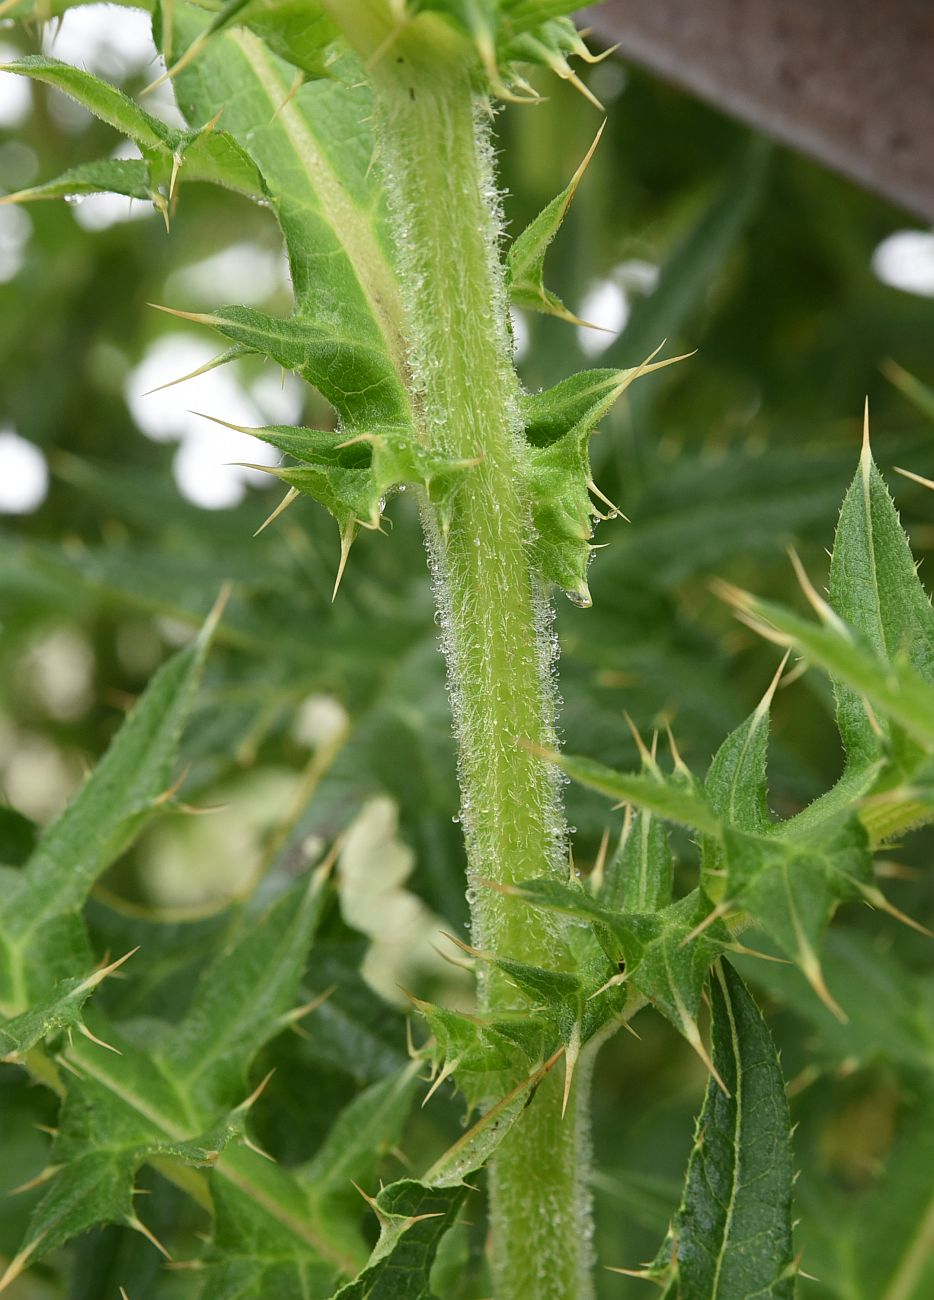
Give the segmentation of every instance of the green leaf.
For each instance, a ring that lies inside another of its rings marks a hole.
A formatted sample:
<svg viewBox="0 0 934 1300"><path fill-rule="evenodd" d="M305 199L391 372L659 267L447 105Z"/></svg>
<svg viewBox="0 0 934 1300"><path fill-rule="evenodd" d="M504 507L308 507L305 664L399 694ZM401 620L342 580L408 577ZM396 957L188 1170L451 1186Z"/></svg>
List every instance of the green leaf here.
<svg viewBox="0 0 934 1300"><path fill-rule="evenodd" d="M266 470L299 493L313 497L327 508L337 521L344 539L352 539L357 525L377 529L389 494L405 485L419 485L432 495L445 490L452 478L475 466L475 461L455 461L428 454L414 438L410 427L368 423L368 432L349 439L344 432L317 430L291 426L243 427L207 416L219 424L242 431L274 446L298 460L301 464Z"/></svg>
<svg viewBox="0 0 934 1300"><path fill-rule="evenodd" d="M704 785L705 794L712 808L729 825L754 834L763 834L774 824L768 806L767 767L769 731L769 707L778 680L777 676L763 699L747 720L727 737L710 764Z"/></svg>
<svg viewBox="0 0 934 1300"><path fill-rule="evenodd" d="M810 663L824 669L832 678L868 699L877 714L895 720L907 734L928 749L934 747L934 693L926 680L909 663L887 664L859 637L842 623L829 608L822 610L822 625L807 620L775 604L733 589L725 589L727 599L745 614L756 628L771 639L798 649ZM858 752L866 759L869 752L867 748Z"/></svg>
<svg viewBox="0 0 934 1300"><path fill-rule="evenodd" d="M257 199L265 198L265 187L257 169L241 146L225 131L216 131L212 122L204 130L184 131L171 127L146 112L121 91L89 73L47 56L29 55L0 67L0 71L20 74L45 83L65 93L139 146L143 160L105 160L72 168L55 181L5 198L6 202L104 190L149 199L167 215L178 177L221 184Z"/></svg>
<svg viewBox="0 0 934 1300"><path fill-rule="evenodd" d="M262 1205L256 1232L268 1217L272 1234L286 1232L303 1269L324 1270L329 1284L337 1272L354 1271L363 1245L322 1193L320 1214L306 1191L290 1175L240 1149L219 1157L230 1144L249 1143L245 1122L259 1092L248 1095L247 1071L259 1047L311 1008L294 1007L308 951L329 893L324 867L290 890L261 916L247 924L203 975L188 1012L179 1025L148 1022L138 1031L130 1024L121 1031L94 1016L92 1036L65 1045L57 1058L69 1067L62 1123L51 1155L56 1177L31 1220L16 1268L102 1221L135 1223L131 1189L141 1163L159 1157L187 1164L215 1166L215 1177L229 1182L228 1209L239 1196ZM63 1019L89 990L78 985L58 1018ZM189 1180L185 1185L203 1198L205 1193ZM101 982L104 971L84 986Z"/></svg>
<svg viewBox="0 0 934 1300"><path fill-rule="evenodd" d="M896 665L909 664L928 685L934 684L934 611L918 577L908 540L902 529L891 497L871 455L867 433L858 471L848 491L841 510L834 543L829 586L831 607L882 662ZM866 766L878 758L880 751L879 725L885 726L885 718L869 720L862 700L852 687L840 682L836 688L838 725L850 765Z"/></svg>
<svg viewBox="0 0 934 1300"><path fill-rule="evenodd" d="M540 878L515 886L513 892L530 904L596 923L599 939L601 930L610 932L617 947L610 955L613 969L617 971L610 983L634 988L677 1028L709 1066L709 1060L696 1022L708 969L729 941L729 936L712 912L710 903L698 889L655 913L641 914L618 911L603 905L583 889ZM610 1005L606 1020L621 1013L622 1008ZM600 943L606 952L606 938Z"/></svg>
<svg viewBox="0 0 934 1300"><path fill-rule="evenodd" d="M774 822L768 807L767 765L771 701L785 663L784 659L782 664L761 702L747 720L727 737L712 760L704 784L705 793L711 806L728 826L757 835L766 833ZM722 841L719 836L709 836L704 839L702 859L705 887L714 899L723 895L716 878L724 869Z"/></svg>
<svg viewBox="0 0 934 1300"><path fill-rule="evenodd" d="M509 30L518 33L533 29L545 21L575 12L580 7L572 0L500 0L499 6L504 18L504 26Z"/></svg>
<svg viewBox="0 0 934 1300"><path fill-rule="evenodd" d="M249 154L263 176L288 249L296 304L291 321L275 321L242 308L225 312L218 328L300 371L326 395L347 423L366 432L367 421L406 425L412 419L403 380L406 373L400 294L391 259L384 194L371 166L375 144L371 132L372 102L361 76L352 87L320 81L305 85L293 95L293 73L248 30L220 32L174 81L181 109L192 123L210 122L222 108L225 130L248 143ZM172 58L203 30L203 16L188 4L175 5Z"/></svg>
<svg viewBox="0 0 934 1300"><path fill-rule="evenodd" d="M713 1060L725 1088L710 1080L699 1117L681 1205L651 1274L670 1284L673 1294L688 1300L748 1300L752 1296L790 1300L794 1293L791 1211L793 1176L790 1119L780 1065L768 1027L743 982L727 962L721 961L710 978Z"/></svg>
<svg viewBox="0 0 934 1300"><path fill-rule="evenodd" d="M667 820L704 833L716 834L720 828L720 822L702 794L669 778L651 775L618 773L591 759L563 754L555 754L551 760L574 780L622 803L632 803L638 807L648 809Z"/></svg>
<svg viewBox="0 0 934 1300"><path fill-rule="evenodd" d="M85 1005L98 985L127 958L121 958L116 962L98 970L86 978L61 980L53 989L47 998L36 1001L25 1011L0 1025L0 1061L21 1063L29 1051L39 1043L63 1031L67 1033L76 1028L81 1033L85 1028L82 1014Z"/></svg>
<svg viewBox="0 0 934 1300"><path fill-rule="evenodd" d="M91 967L90 957L77 913L96 879L139 833L142 825L168 804L177 748L218 614L210 616L200 635L159 670L77 797L44 832L23 871L9 881L0 927L0 1003L11 1016L38 999L45 999L58 980L73 978L75 967Z"/></svg>
<svg viewBox="0 0 934 1300"><path fill-rule="evenodd" d="M431 1054L436 1087L453 1075L458 1089L463 1095L469 1109L491 1105L515 1086L518 1080L526 1076L546 1054L546 1040L554 1048L556 1035L546 1016L518 1015L507 1018L481 1018L420 1001L417 1007L425 1019L435 1044Z"/></svg>
<svg viewBox="0 0 934 1300"><path fill-rule="evenodd" d="M380 1237L368 1267L355 1280L335 1293L334 1300L434 1300L430 1287L430 1272L438 1246L443 1235L453 1223L467 1192L466 1185L431 1187L410 1178L385 1187L371 1203L380 1223Z"/></svg>
<svg viewBox="0 0 934 1300"><path fill-rule="evenodd" d="M608 865L597 896L601 906L625 912L654 912L671 902L674 865L668 834L663 822L647 808L633 814L628 811L616 853Z"/></svg>
<svg viewBox="0 0 934 1300"><path fill-rule="evenodd" d="M244 1195L235 1182L217 1179L212 1187L215 1227L212 1243L205 1261L202 1300L261 1300L265 1297L274 1297L278 1300L305 1300L309 1297L328 1295L339 1282L340 1272L332 1262L319 1256L275 1213L270 1213L263 1200Z"/></svg>
<svg viewBox="0 0 934 1300"><path fill-rule="evenodd" d="M151 199L150 172L147 163L141 159L119 160L108 159L81 164L62 173L56 180L43 183L4 197L0 202L26 202L102 192L108 192L143 200Z"/></svg>
<svg viewBox="0 0 934 1300"><path fill-rule="evenodd" d="M202 976L184 1021L175 1029L160 1055L166 1071L187 1096L193 1109L206 1117L241 1101L246 1091L246 1073L260 1046L286 1026L295 1007L308 950L330 895L325 868L320 868L298 884L243 930Z"/></svg>
<svg viewBox="0 0 934 1300"><path fill-rule="evenodd" d="M622 371L600 370L582 372L545 391L523 398L523 411L529 459L529 478L536 535L534 552L536 562L544 578L562 588L579 604L591 603L585 575L593 548L590 544L594 519L613 519L621 513L601 492L591 477L589 441L597 425L634 380L683 358L673 358L653 363L651 355L642 365ZM594 505L591 494L610 509L606 514Z"/></svg>
<svg viewBox="0 0 934 1300"><path fill-rule="evenodd" d="M517 306L554 315L575 324L582 323L564 305L558 297L544 287L544 261L548 248L558 231L599 142L603 129L602 125L590 148L566 188L550 202L525 230L518 235L509 248L506 263L507 285L513 303Z"/></svg>
<svg viewBox="0 0 934 1300"><path fill-rule="evenodd" d="M334 48L340 32L317 4L310 4L308 0L228 0L204 29L192 42L166 74L173 78L185 67L202 54L209 40L230 27L245 26L262 38L273 52L299 69L306 78L326 77L340 52Z"/></svg>
<svg viewBox="0 0 934 1300"><path fill-rule="evenodd" d="M294 1184L281 1175L275 1182L264 1181L259 1195L248 1195L235 1177L215 1179L212 1188L216 1222L214 1237L205 1262L205 1300L229 1300L246 1296L305 1300L310 1295L328 1295L341 1281L333 1257L320 1255L312 1243L324 1239L348 1261L363 1261L367 1253L359 1226L361 1202L355 1183L368 1182L373 1176L377 1159L398 1140L414 1094L416 1065L411 1064L362 1092L344 1109L312 1160L294 1171ZM312 1242L295 1230L307 1223ZM230 1157L221 1162L220 1173L224 1172ZM280 1213L270 1212L278 1204Z"/></svg>
<svg viewBox="0 0 934 1300"><path fill-rule="evenodd" d="M723 840L724 895L754 918L757 923L801 969L818 994L840 1018L845 1018L826 989L817 954L819 944L832 913L840 900L857 898L872 887L873 876L866 832L853 814L848 819L799 837L771 835L758 837L725 828Z"/></svg>
<svg viewBox="0 0 934 1300"><path fill-rule="evenodd" d="M333 1295L332 1300L377 1300L434 1300L430 1290L430 1273L439 1242L456 1217L468 1189L465 1180L485 1163L516 1121L522 1115L532 1094L564 1053L560 1048L485 1112L475 1124L427 1171L422 1180L404 1179L383 1188L377 1196L368 1200L380 1222L380 1237L367 1266L354 1281Z"/></svg>
<svg viewBox="0 0 934 1300"><path fill-rule="evenodd" d="M0 65L0 71L23 75L50 85L68 95L99 118L132 140L142 148L157 149L173 142L179 133L142 109L124 93L93 75L56 59L42 55L27 55L18 60Z"/></svg>
<svg viewBox="0 0 934 1300"><path fill-rule="evenodd" d="M416 1089L421 1062L416 1061L365 1089L342 1110L333 1128L310 1162L302 1166L298 1174L299 1180L308 1190L313 1202L322 1212L330 1209L334 1198L350 1197L355 1209L359 1203L359 1195L351 1184L366 1182L372 1178L377 1159L398 1141Z"/></svg>

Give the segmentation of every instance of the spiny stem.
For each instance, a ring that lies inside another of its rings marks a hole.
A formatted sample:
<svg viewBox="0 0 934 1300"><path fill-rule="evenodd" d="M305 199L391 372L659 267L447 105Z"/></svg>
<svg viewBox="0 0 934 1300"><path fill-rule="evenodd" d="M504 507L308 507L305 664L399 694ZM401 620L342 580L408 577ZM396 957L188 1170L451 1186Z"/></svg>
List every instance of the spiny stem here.
<svg viewBox="0 0 934 1300"><path fill-rule="evenodd" d="M424 498L423 516L443 629L458 750L474 944L498 955L554 968L568 963L558 921L482 885L566 873L566 831L554 772L533 750L555 746L550 611L530 561L532 530L519 402L499 250L500 224L488 121L473 89L466 45L433 19L425 28L415 22L392 43L391 56L369 60L380 120L380 162L387 180L408 324L409 357L425 443L445 457L478 461L439 502ZM562 1119L564 1080L558 1070L545 1079L524 1115L498 1150L491 1172L494 1283L496 1300L585 1300L591 1295L586 1086L578 1080ZM337 6L345 32L378 40L373 0L350 0L359 21L347 22L348 5ZM481 1002L487 1010L515 1007L519 996L500 977L486 975L480 989Z"/></svg>

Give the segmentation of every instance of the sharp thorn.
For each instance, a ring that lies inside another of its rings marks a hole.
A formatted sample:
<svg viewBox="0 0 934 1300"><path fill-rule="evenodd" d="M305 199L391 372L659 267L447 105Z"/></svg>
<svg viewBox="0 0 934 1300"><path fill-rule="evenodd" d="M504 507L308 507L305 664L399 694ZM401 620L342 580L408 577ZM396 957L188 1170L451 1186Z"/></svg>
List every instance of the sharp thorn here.
<svg viewBox="0 0 934 1300"><path fill-rule="evenodd" d="M43 1185L54 1177L64 1166L60 1164L50 1164L37 1175L31 1179L11 1189L7 1194L11 1196L22 1194Z"/></svg>
<svg viewBox="0 0 934 1300"><path fill-rule="evenodd" d="M241 1141L247 1148L271 1163L276 1164L278 1163L275 1158L256 1143L246 1134L241 1134Z"/></svg>
<svg viewBox="0 0 934 1300"><path fill-rule="evenodd" d="M96 1036L87 1026L83 1021L79 1021L77 1025L78 1031L87 1039L93 1043L117 1055L123 1055L119 1049Z"/></svg>
<svg viewBox="0 0 934 1300"><path fill-rule="evenodd" d="M195 323L214 326L222 323L218 318L209 314L196 312L190 312L177 309L151 302L145 304L154 309L178 318L188 320Z"/></svg>
<svg viewBox="0 0 934 1300"><path fill-rule="evenodd" d="M98 969L77 986L75 993L80 994L95 988L105 979L111 975L139 951L139 945L116 960Z"/></svg>
<svg viewBox="0 0 934 1300"><path fill-rule="evenodd" d="M895 472L904 477L930 490L934 490L934 480L922 476L914 472L899 467L895 467Z"/></svg>
<svg viewBox="0 0 934 1300"><path fill-rule="evenodd" d="M275 1072L275 1068L272 1068L264 1077L248 1097L235 1108L237 1113L244 1113L249 1111L265 1090Z"/></svg>
<svg viewBox="0 0 934 1300"><path fill-rule="evenodd" d="M725 899L716 905L679 943L679 948L683 948L699 936L708 928L733 907L733 900Z"/></svg>
<svg viewBox="0 0 934 1300"><path fill-rule="evenodd" d="M340 531L340 558L331 598L332 604L336 599L345 570L351 547L353 543L355 531L355 525L351 523Z"/></svg>
<svg viewBox="0 0 934 1300"><path fill-rule="evenodd" d="M129 1215L126 1220L127 1225L133 1230L138 1232L148 1240L163 1256L166 1260L172 1260L171 1254L167 1249L149 1228L135 1215Z"/></svg>
<svg viewBox="0 0 934 1300"><path fill-rule="evenodd" d="M316 997L286 1013L279 1019L283 1025L293 1025L315 1011L329 999L337 989L337 985L331 985Z"/></svg>
<svg viewBox="0 0 934 1300"><path fill-rule="evenodd" d="M930 938L934 938L934 932L899 909L877 888L865 885L860 888L863 896L870 905L884 911L903 924Z"/></svg>
<svg viewBox="0 0 934 1300"><path fill-rule="evenodd" d="M297 499L300 494L298 489L291 487L280 502L253 534L254 538L258 536L268 527Z"/></svg>
<svg viewBox="0 0 934 1300"><path fill-rule="evenodd" d="M14 1256L0 1279L0 1291L6 1290L22 1273L37 1250L46 1234L45 1231L28 1245Z"/></svg>
<svg viewBox="0 0 934 1300"><path fill-rule="evenodd" d="M573 1027L568 1041L565 1046L565 1075L562 1102L561 1117L565 1116L572 1086L575 1069L580 1052L581 1042L581 1023L577 1020Z"/></svg>

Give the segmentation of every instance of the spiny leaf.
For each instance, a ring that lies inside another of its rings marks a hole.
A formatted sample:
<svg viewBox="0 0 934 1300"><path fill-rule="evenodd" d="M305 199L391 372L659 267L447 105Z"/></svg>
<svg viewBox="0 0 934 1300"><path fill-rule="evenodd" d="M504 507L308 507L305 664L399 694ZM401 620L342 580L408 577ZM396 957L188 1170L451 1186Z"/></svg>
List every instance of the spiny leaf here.
<svg viewBox="0 0 934 1300"><path fill-rule="evenodd" d="M58 983L47 998L38 1000L25 1011L0 1025L0 1061L7 1063L23 1061L30 1050L39 1043L63 1031L69 1034L73 1030L91 1035L83 1021L83 1012L85 1005L98 985L126 960L131 953L83 978L64 979Z"/></svg>
<svg viewBox="0 0 934 1300"><path fill-rule="evenodd" d="M209 41L219 33L234 26L246 26L258 35L278 55L299 69L303 78L326 77L340 53L334 47L339 35L337 27L318 6L306 0L229 0L166 72L165 77L171 79L202 54Z"/></svg>
<svg viewBox="0 0 934 1300"><path fill-rule="evenodd" d="M366 1197L380 1221L381 1234L367 1267L354 1281L336 1293L332 1300L365 1300L382 1296L387 1300L433 1300L430 1289L430 1273L440 1238L453 1222L467 1192L465 1180L485 1163L527 1106L528 1099L564 1053L560 1048L485 1112L474 1125L426 1173L421 1181L406 1178L381 1190L377 1197Z"/></svg>
<svg viewBox="0 0 934 1300"><path fill-rule="evenodd" d="M887 664L859 637L836 618L831 610L825 614L823 625L807 620L771 602L763 600L721 583L718 590L757 631L780 644L797 648L809 662L824 669L831 677L867 698L877 713L896 720L905 732L927 748L934 747L934 696L929 685L909 663Z"/></svg>
<svg viewBox="0 0 934 1300"><path fill-rule="evenodd" d="M523 414L529 451L529 477L536 534L534 558L543 576L570 594L579 604L590 604L586 575L592 549L593 519L613 519L621 514L592 480L588 442L597 425L634 380L684 358L653 362L658 349L639 366L621 371L601 370L582 372L546 391L523 398ZM608 513L595 504L593 498L600 501Z"/></svg>
<svg viewBox="0 0 934 1300"><path fill-rule="evenodd" d="M603 129L602 125L590 148L568 185L514 241L508 251L506 266L508 289L513 302L518 306L549 313L576 324L583 323L568 310L557 296L546 289L544 283L544 260L548 248L558 231L599 142Z"/></svg>
<svg viewBox="0 0 934 1300"><path fill-rule="evenodd" d="M133 160L101 161L68 171L54 183L8 197L7 202L54 196L48 191L59 187L62 194L89 192L80 186L90 178L97 189L126 193L128 184L134 186L133 197L147 197L162 208L172 199L177 177L218 183L257 199L265 198L265 187L258 170L242 147L226 131L217 131L212 120L205 128L186 132L170 126L146 112L121 91L89 73L48 56L29 55L0 67L0 71L15 73L49 84L66 94L137 144L143 156L141 165ZM146 173L145 194L138 193L144 165ZM77 180L79 188L69 190L65 184L71 177Z"/></svg>
<svg viewBox="0 0 934 1300"><path fill-rule="evenodd" d="M913 557L889 492L873 460L869 446L867 426L859 468L844 500L836 532L830 574L829 598L834 611L883 662L899 665L908 662L927 683L934 684L934 611L918 577ZM884 727L885 719L870 721L860 696L842 682L836 686L838 724L850 765L866 765L878 757L880 750L879 723Z"/></svg>
<svg viewBox="0 0 934 1300"><path fill-rule="evenodd" d="M318 1219L308 1195L287 1174L258 1174L243 1150L220 1156L230 1144L249 1143L248 1115L260 1092L247 1084L247 1070L257 1050L284 1027L295 1003L308 949L328 894L326 864L243 929L201 979L190 1010L179 1025L147 1023L144 1049L133 1040L131 1025L123 1033L97 1016L91 1020L94 1036L65 1046L58 1059L68 1067L66 1101L52 1159L63 1166L31 1220L24 1248L33 1260L96 1223L129 1221L135 1172L146 1159L167 1157L188 1164L217 1166L217 1173L248 1199L254 1199L296 1239L295 1251L304 1258L310 1255L331 1270L353 1271L360 1254L360 1241L350 1241L338 1215L331 1220Z"/></svg>
<svg viewBox="0 0 934 1300"><path fill-rule="evenodd" d="M596 62L599 58L592 57L577 31L573 21L562 17L543 22L533 30L528 30L506 43L504 49L504 57L512 61L532 63L544 67L562 79L567 81L596 108L602 111L601 103L584 82L579 77L569 61L572 56L582 57L587 62Z"/></svg>
<svg viewBox="0 0 934 1300"><path fill-rule="evenodd" d="M215 1227L211 1245L204 1260L202 1300L260 1300L267 1296L282 1300L304 1300L308 1297L329 1295L339 1282L342 1270L310 1249L275 1212L271 1213L263 1200L244 1195L237 1183L220 1177L212 1187Z"/></svg>
<svg viewBox="0 0 934 1300"><path fill-rule="evenodd" d="M190 707L217 616L211 616L200 635L160 669L124 723L102 760L67 809L45 830L23 871L11 879L0 923L0 1001L8 1015L17 1013L34 1000L47 997L56 982L92 965L77 913L95 880L170 799L175 757L182 727Z"/></svg>
<svg viewBox="0 0 934 1300"><path fill-rule="evenodd" d="M571 20L562 17L576 7L566 0L545 0L541 3L532 3L528 0L399 0L400 26L413 15L428 12L442 15L471 41L478 61L494 94L505 99L524 101L537 99L536 94L520 75L515 63L531 62L547 67L572 83L593 100L566 60L568 55L576 55L594 62Z"/></svg>
<svg viewBox="0 0 934 1300"><path fill-rule="evenodd" d="M230 1167L230 1156L224 1157L211 1188L216 1218L213 1240L204 1262L205 1300L240 1300L245 1297L304 1300L308 1295L328 1295L340 1282L340 1272L357 1272L368 1256L360 1228L360 1197L353 1183L370 1182L379 1156L397 1141L414 1093L416 1064L411 1064L362 1092L345 1108L311 1161L295 1170L293 1179L265 1161L259 1195L249 1195ZM331 1255L324 1256L295 1231L296 1224L307 1224L314 1239L328 1241L346 1262L340 1270ZM287 1213L270 1212L278 1203Z"/></svg>
<svg viewBox="0 0 934 1300"><path fill-rule="evenodd" d="M295 1005L308 950L329 896L327 863L295 886L233 940L201 978L185 1020L175 1029L160 1055L167 1073L188 1097L191 1107L205 1116L235 1104L245 1093L246 1073L258 1049L284 1026L281 1017Z"/></svg>
<svg viewBox="0 0 934 1300"><path fill-rule="evenodd" d="M372 425L367 432L348 438L345 432L315 430L291 426L244 427L208 416L215 423L251 435L278 448L301 462L297 465L265 469L298 492L312 497L327 508L337 521L343 536L352 536L358 524L371 529L378 527L388 494L405 485L420 485L430 494L444 490L451 480L477 464L472 461L455 461L427 453L414 437L409 426Z"/></svg>
<svg viewBox="0 0 934 1300"><path fill-rule="evenodd" d="M787 654L761 702L747 720L732 732L720 746L709 767L704 786L706 796L712 807L728 825L753 834L764 834L774 822L768 807L767 765L769 732L769 712L772 698L787 659ZM723 870L722 849L719 837L708 837L704 840L702 861L706 887L714 898L724 897L714 877Z"/></svg>
<svg viewBox="0 0 934 1300"><path fill-rule="evenodd" d="M346 1193L347 1197L357 1197L350 1184L370 1181L376 1160L398 1140L417 1088L417 1076L422 1063L415 1061L364 1090L342 1110L334 1126L311 1160L298 1170L299 1181L306 1187L313 1202L323 1211L327 1210L332 1199Z"/></svg>
<svg viewBox="0 0 934 1300"><path fill-rule="evenodd" d="M700 832L716 834L720 826L719 820L702 795L670 778L633 774L618 773L591 759L563 754L548 756L574 780L622 803L632 803L639 807L646 808L666 819Z"/></svg>
<svg viewBox="0 0 934 1300"><path fill-rule="evenodd" d="M142 148L157 148L168 144L179 134L165 124L142 109L124 93L93 75L54 58L42 55L25 55L21 59L0 65L0 71L28 76L52 86L68 95L105 122L131 139Z"/></svg>
<svg viewBox="0 0 934 1300"><path fill-rule="evenodd" d="M714 969L710 985L714 1066L726 1085L725 1090L710 1081L698 1122L681 1205L652 1273L672 1287L672 1294L692 1300L747 1300L753 1296L790 1300L794 1293L791 1216L793 1174L790 1120L781 1070L769 1029L739 975L723 960Z"/></svg>
<svg viewBox="0 0 934 1300"><path fill-rule="evenodd" d="M177 1089L148 1054L96 1017L92 1022L99 1037L117 1047L119 1055L105 1050L95 1041L78 1039L61 1054L70 1064L67 1093L50 1158L59 1169L31 1217L21 1254L32 1262L96 1224L108 1222L134 1224L133 1186L138 1167L148 1158L166 1155L193 1165L210 1165L229 1141L242 1134L242 1115L219 1116L210 1126L200 1132Z"/></svg>
<svg viewBox="0 0 934 1300"><path fill-rule="evenodd" d="M37 200L61 198L73 195L108 192L142 200L152 199L149 166L142 159L118 160L110 159L81 164L62 173L58 178L3 197L1 203L22 203Z"/></svg>
<svg viewBox="0 0 934 1300"><path fill-rule="evenodd" d="M380 1236L369 1265L355 1280L335 1293L333 1300L393 1300L433 1300L430 1284L430 1271L441 1238L454 1221L467 1192L465 1184L432 1188L411 1178L388 1185L373 1199L372 1206L380 1222Z"/></svg>
<svg viewBox="0 0 934 1300"><path fill-rule="evenodd" d="M616 853L608 866L597 897L602 906L625 912L654 912L671 902L674 862L665 824L646 807L633 814L628 811Z"/></svg>
<svg viewBox="0 0 934 1300"><path fill-rule="evenodd" d="M483 1018L420 1002L418 1008L430 1029L433 1045L425 1051L432 1059L436 1073L432 1091L452 1075L470 1110L490 1105L509 1091L546 1055L546 1042L554 1036L545 1016L517 1015L507 1018ZM554 1050L555 1043L551 1041L550 1050Z"/></svg>
<svg viewBox="0 0 934 1300"><path fill-rule="evenodd" d="M367 331L358 336L349 336L329 325L327 315L319 310L314 317L277 318L244 306L226 306L207 314L178 312L163 307L172 314L210 326L235 343L271 358L284 368L296 372L320 390L344 418L345 439L356 431L369 432L373 426L405 426L408 402L389 357L378 340L367 339Z"/></svg>
<svg viewBox="0 0 934 1300"><path fill-rule="evenodd" d="M854 815L844 821L803 837L781 836L752 836L726 827L723 837L724 895L752 915L758 924L802 970L819 995L842 1019L843 1015L825 987L817 953L820 940L838 901L859 897L873 882L866 832Z"/></svg>
<svg viewBox="0 0 934 1300"><path fill-rule="evenodd" d="M641 914L622 912L603 905L584 890L545 879L524 882L511 891L535 906L596 922L598 930L610 931L616 946L611 956L612 983L624 982L652 1003L686 1038L704 1060L708 1060L697 1025L697 1017L708 968L730 939L716 915L711 916L711 903L697 890L655 913ZM613 1007L610 1014L620 1014L621 1008Z"/></svg>
<svg viewBox="0 0 934 1300"><path fill-rule="evenodd" d="M730 734L720 747L710 765L704 784L705 793L711 806L728 824L752 833L765 833L774 821L768 808L767 767L770 704L784 664L784 660L765 696L747 720Z"/></svg>
<svg viewBox="0 0 934 1300"><path fill-rule="evenodd" d="M210 122L222 108L225 128L241 139L249 139L249 153L262 173L286 241L296 302L294 320L274 322L242 309L226 322L252 334L257 347L302 372L333 402L344 419L355 424L362 408L372 420L379 405L383 423L409 423L410 414L403 384L406 371L400 293L391 261L384 194L373 170L372 103L362 77L353 87L315 81L291 95L293 75L254 35L243 30L221 32L175 80L180 106L191 122ZM172 58L203 30L203 16L188 4L175 5ZM380 386L380 397L366 398L359 390L375 382Z"/></svg>

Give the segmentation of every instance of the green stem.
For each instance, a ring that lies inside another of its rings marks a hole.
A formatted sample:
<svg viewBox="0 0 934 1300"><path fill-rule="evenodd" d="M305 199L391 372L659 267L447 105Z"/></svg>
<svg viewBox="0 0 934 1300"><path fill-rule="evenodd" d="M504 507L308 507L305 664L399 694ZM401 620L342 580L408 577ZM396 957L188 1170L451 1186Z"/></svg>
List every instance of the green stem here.
<svg viewBox="0 0 934 1300"><path fill-rule="evenodd" d="M380 116L380 162L388 183L408 325L412 387L427 446L449 458L475 462L438 501L424 500L423 516L443 633L458 750L474 944L503 956L554 968L568 963L558 921L488 887L545 875L566 876L566 830L555 772L527 746L555 746L551 611L531 564L532 521L526 485L524 445L499 243L501 229L488 122L471 82L471 49L445 25L432 18L413 23L389 42L379 33L379 4L366 0L344 0L335 10L346 31L378 54L368 60ZM563 1080L560 1068L545 1079L524 1115L499 1148L491 1169L494 1293L499 1300L584 1300L592 1294L586 1086L578 1082L562 1119ZM481 981L480 1002L487 1011L522 1006L521 996L496 976Z"/></svg>

